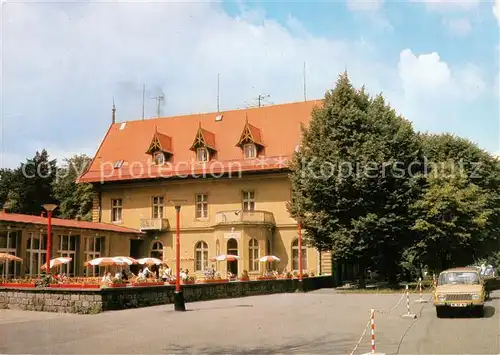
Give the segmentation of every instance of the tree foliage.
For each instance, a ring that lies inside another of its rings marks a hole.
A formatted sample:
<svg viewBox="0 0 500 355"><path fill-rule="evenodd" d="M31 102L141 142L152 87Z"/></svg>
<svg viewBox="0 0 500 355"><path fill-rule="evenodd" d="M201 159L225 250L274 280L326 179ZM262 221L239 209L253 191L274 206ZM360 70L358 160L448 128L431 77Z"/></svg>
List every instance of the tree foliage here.
<svg viewBox="0 0 500 355"><path fill-rule="evenodd" d="M336 260L358 262L362 269L374 265L394 280L395 269L403 249L412 243L412 220L409 207L419 195L422 165L410 163L422 161L420 141L409 122L398 116L381 95L370 97L363 88L358 90L353 87L346 73L341 75L334 90L326 93L322 107L314 109L308 129L302 127L303 135L301 145L294 157L291 176L293 201L288 207L292 216L301 220L309 243L322 250L332 250Z"/></svg>
<svg viewBox="0 0 500 355"><path fill-rule="evenodd" d="M28 159L16 169L0 169L0 204L10 212L35 215L39 215L44 211L42 205L48 203L56 203L60 207L55 211L55 215L64 218L91 220L92 196L92 184L76 184L76 179L85 170L91 159L85 155L77 155L64 161L63 166L57 167L56 160L51 160L46 150L36 153L33 158Z"/></svg>

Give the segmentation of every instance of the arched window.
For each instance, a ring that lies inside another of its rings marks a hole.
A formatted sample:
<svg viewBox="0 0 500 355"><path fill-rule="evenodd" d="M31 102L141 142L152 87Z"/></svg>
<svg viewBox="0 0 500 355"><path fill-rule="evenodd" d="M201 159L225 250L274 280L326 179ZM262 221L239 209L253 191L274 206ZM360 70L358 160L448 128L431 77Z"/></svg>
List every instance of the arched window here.
<svg viewBox="0 0 500 355"><path fill-rule="evenodd" d="M157 259L163 260L163 245L160 241L156 241L152 244L150 252L150 256L154 258L159 258Z"/></svg>
<svg viewBox="0 0 500 355"><path fill-rule="evenodd" d="M249 242L249 271L258 271L259 269L259 248L258 241L255 239L251 239Z"/></svg>
<svg viewBox="0 0 500 355"><path fill-rule="evenodd" d="M201 241L196 244L195 249L195 271L204 271L207 267L208 269L208 246L206 242L202 241Z"/></svg>
<svg viewBox="0 0 500 355"><path fill-rule="evenodd" d="M292 243L292 270L299 270L299 252L298 239L295 239ZM307 270L307 248L302 243L302 264L303 270Z"/></svg>
<svg viewBox="0 0 500 355"><path fill-rule="evenodd" d="M227 254L232 255L238 255L238 243L236 239L232 238L228 240L227 245ZM227 268L232 274L237 275L238 273L238 261L227 261Z"/></svg>

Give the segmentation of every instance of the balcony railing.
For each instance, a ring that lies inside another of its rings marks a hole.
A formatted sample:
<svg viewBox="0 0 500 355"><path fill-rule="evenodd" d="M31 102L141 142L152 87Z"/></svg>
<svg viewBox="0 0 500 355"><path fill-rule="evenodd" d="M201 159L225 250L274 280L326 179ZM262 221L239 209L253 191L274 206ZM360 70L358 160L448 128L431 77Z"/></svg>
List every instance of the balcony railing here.
<svg viewBox="0 0 500 355"><path fill-rule="evenodd" d="M265 211L250 211L232 210L230 211L222 211L216 212L216 224L267 224L274 225L275 223L274 217L273 213Z"/></svg>
<svg viewBox="0 0 500 355"><path fill-rule="evenodd" d="M154 218L141 218L140 223L140 230L143 231L159 231L164 230L168 228L168 222L166 219Z"/></svg>

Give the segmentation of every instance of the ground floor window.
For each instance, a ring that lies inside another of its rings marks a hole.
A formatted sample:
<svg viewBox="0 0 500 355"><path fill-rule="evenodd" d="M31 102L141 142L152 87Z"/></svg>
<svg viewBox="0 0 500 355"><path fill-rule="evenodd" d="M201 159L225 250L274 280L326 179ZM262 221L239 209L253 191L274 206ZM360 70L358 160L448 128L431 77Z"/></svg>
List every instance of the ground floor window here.
<svg viewBox="0 0 500 355"><path fill-rule="evenodd" d="M298 239L295 239L292 244L292 270L299 270L299 252ZM303 270L307 270L307 249L303 244L302 246L302 264Z"/></svg>
<svg viewBox="0 0 500 355"><path fill-rule="evenodd" d="M164 249L163 245L164 244L159 241L155 241L152 245L151 247L150 254L151 257L161 259L159 260L163 260L163 249Z"/></svg>
<svg viewBox="0 0 500 355"><path fill-rule="evenodd" d="M46 249L47 235L39 233L29 233L27 243L27 252L26 256L27 260L26 267L27 267L26 274L29 277L35 277L40 276L42 271L40 268L46 261Z"/></svg>
<svg viewBox="0 0 500 355"><path fill-rule="evenodd" d="M17 247L21 235L20 231L12 231L8 229L8 230L0 232L0 252L9 254L17 256ZM4 262L0 262L0 277L4 277L13 278L20 274L20 266L18 262L11 261L6 263Z"/></svg>
<svg viewBox="0 0 500 355"><path fill-rule="evenodd" d="M79 238L79 236L73 235L59 235L57 255L60 257L69 257L73 259L67 264L61 265L59 268L59 274L65 274L68 276L75 276L75 265L77 261L76 259L77 251L77 241Z"/></svg>
<svg viewBox="0 0 500 355"><path fill-rule="evenodd" d="M195 249L195 270L198 271L203 271L208 268L208 246L206 242L202 241L201 241L196 244Z"/></svg>
<svg viewBox="0 0 500 355"><path fill-rule="evenodd" d="M259 269L259 248L258 241L255 239L251 239L249 242L249 271L258 271Z"/></svg>
<svg viewBox="0 0 500 355"><path fill-rule="evenodd" d="M85 237L84 248L85 260L87 261L98 258L104 255L105 237ZM85 273L89 276L99 276L102 271L99 266L88 266Z"/></svg>

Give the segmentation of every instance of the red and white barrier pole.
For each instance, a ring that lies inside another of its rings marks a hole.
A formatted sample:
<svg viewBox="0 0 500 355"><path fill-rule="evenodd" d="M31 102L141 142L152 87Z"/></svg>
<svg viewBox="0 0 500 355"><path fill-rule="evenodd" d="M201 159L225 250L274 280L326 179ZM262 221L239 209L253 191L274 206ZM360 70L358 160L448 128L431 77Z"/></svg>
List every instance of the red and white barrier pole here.
<svg viewBox="0 0 500 355"><path fill-rule="evenodd" d="M415 301L418 303L426 303L427 301L423 299L422 290L422 278L419 278L419 283L418 288L419 286L419 292L420 296L419 300Z"/></svg>
<svg viewBox="0 0 500 355"><path fill-rule="evenodd" d="M406 285L406 289L407 305L407 314L405 314L404 313L403 318L410 318L415 319L416 317L416 315L410 313L410 304L409 289L408 285Z"/></svg>
<svg viewBox="0 0 500 355"><path fill-rule="evenodd" d="M373 309L371 309L371 353L374 354L375 354L375 327L374 316L375 310Z"/></svg>

